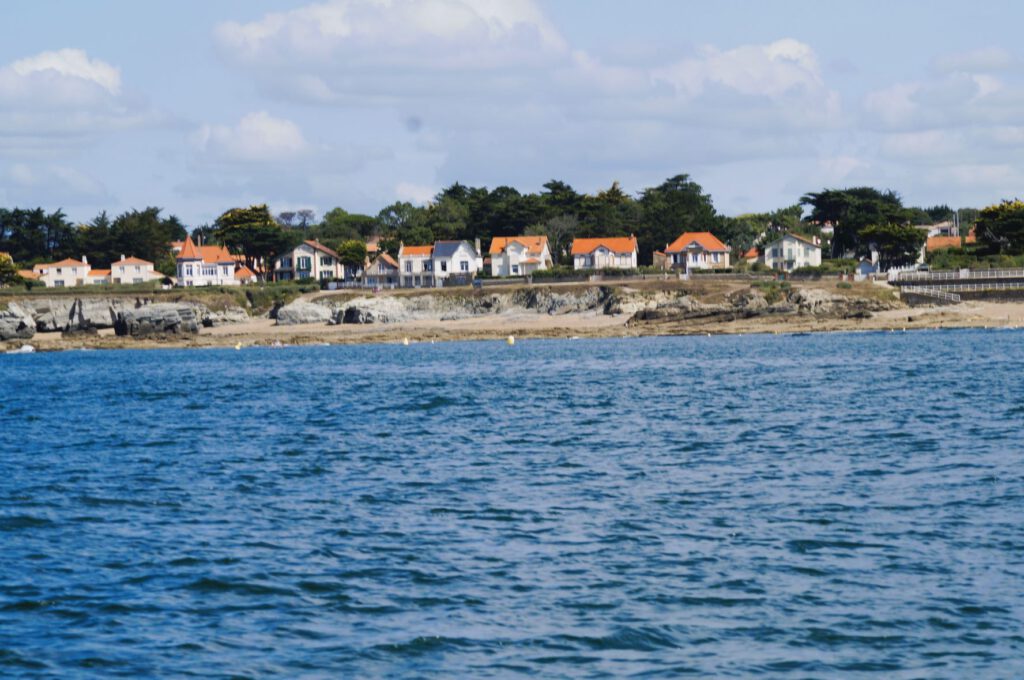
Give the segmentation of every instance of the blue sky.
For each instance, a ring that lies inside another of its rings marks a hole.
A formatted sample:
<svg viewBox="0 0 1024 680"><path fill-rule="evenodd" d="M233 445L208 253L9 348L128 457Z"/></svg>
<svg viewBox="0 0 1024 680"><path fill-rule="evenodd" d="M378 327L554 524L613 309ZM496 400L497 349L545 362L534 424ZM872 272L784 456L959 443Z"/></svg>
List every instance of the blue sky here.
<svg viewBox="0 0 1024 680"><path fill-rule="evenodd" d="M158 205L196 226L237 205L267 201L275 211L308 207L373 213L397 199L422 203L450 182L536 191L552 177L592 193L618 181L631 193L685 171L706 188L722 213L760 212L791 204L807 191L864 184L898 190L911 205L980 206L1020 194L1024 171L1024 55L1018 36L1024 9L1014 2L828 2L529 0L128 1L6 0L0 5L0 205L62 207L74 220L87 221L99 211Z"/></svg>

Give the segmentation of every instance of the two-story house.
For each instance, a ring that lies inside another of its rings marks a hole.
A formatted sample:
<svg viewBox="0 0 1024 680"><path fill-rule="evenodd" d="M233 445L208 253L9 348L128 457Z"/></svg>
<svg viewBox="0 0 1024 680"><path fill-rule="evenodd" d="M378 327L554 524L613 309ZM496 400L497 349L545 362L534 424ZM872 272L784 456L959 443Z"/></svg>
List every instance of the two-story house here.
<svg viewBox="0 0 1024 680"><path fill-rule="evenodd" d="M435 287L445 286L445 282L468 284L483 267L482 258L477 247L467 241L436 241L433 247L432 258L432 264Z"/></svg>
<svg viewBox="0 0 1024 680"><path fill-rule="evenodd" d="M133 284L144 283L163 278L163 274L154 270L154 263L135 257L126 257L122 254L121 259L112 263L109 271L110 281L115 284Z"/></svg>
<svg viewBox="0 0 1024 680"><path fill-rule="evenodd" d="M665 254L669 268L687 271L698 269L724 269L730 266L730 249L710 232L685 232L672 243L666 246Z"/></svg>
<svg viewBox="0 0 1024 680"><path fill-rule="evenodd" d="M523 276L531 274L535 271L549 269L553 263L552 257L549 249L547 236L515 236L511 237L494 237L491 242L489 252L491 260L491 274L496 277L517 276Z"/></svg>
<svg viewBox="0 0 1024 680"><path fill-rule="evenodd" d="M320 280L344 279L344 267L337 252L316 241L306 240L291 251L282 255L275 259L274 264L273 276L276 281L313 279Z"/></svg>
<svg viewBox="0 0 1024 680"><path fill-rule="evenodd" d="M217 285L224 286L241 285L240 281L235 278L236 259L224 246L197 246L188 235L176 257L177 285L188 287Z"/></svg>
<svg viewBox="0 0 1024 680"><path fill-rule="evenodd" d="M790 271L804 267L813 267L821 265L821 245L814 240L791 233L787 233L773 241L768 243L761 249L764 264L771 269Z"/></svg>
<svg viewBox="0 0 1024 680"><path fill-rule="evenodd" d="M33 267L33 272L38 275L38 280L47 287L75 287L95 283L90 277L91 266L83 255L81 260L67 258L58 262L38 264Z"/></svg>
<svg viewBox="0 0 1024 680"><path fill-rule="evenodd" d="M401 286L409 288L429 288L434 286L433 267L433 245L418 245L408 246L401 244L399 249L398 258Z"/></svg>
<svg viewBox="0 0 1024 680"><path fill-rule="evenodd" d="M578 238L573 241L570 252L573 259L573 266L575 270L612 268L617 269L629 269L638 267L638 247L636 237L631 235L630 237Z"/></svg>
<svg viewBox="0 0 1024 680"><path fill-rule="evenodd" d="M376 257L371 260L364 270L364 285L373 288L392 288L399 285L399 263L385 251L381 251Z"/></svg>

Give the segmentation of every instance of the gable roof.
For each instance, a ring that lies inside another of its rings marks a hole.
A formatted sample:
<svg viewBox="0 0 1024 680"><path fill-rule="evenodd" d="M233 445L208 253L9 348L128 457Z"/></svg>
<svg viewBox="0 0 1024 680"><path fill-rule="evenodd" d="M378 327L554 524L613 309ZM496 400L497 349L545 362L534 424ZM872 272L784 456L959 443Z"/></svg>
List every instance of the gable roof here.
<svg viewBox="0 0 1024 680"><path fill-rule="evenodd" d="M802 242L813 247L820 249L821 245L815 243L807 237L791 232L787 232L769 242L769 244L777 242L789 237Z"/></svg>
<svg viewBox="0 0 1024 680"><path fill-rule="evenodd" d="M43 263L35 265L35 269L44 269L69 266L71 267L78 266L89 266L85 262L69 258L53 263Z"/></svg>
<svg viewBox="0 0 1024 680"><path fill-rule="evenodd" d="M476 254L475 248L467 241L437 241L434 246L433 257L449 258L457 252L461 245L465 244L472 253Z"/></svg>
<svg viewBox="0 0 1024 680"><path fill-rule="evenodd" d="M39 273L31 270L18 270L18 274L21 278L29 280L37 280L41 277Z"/></svg>
<svg viewBox="0 0 1024 680"><path fill-rule="evenodd" d="M235 273L234 278L239 280L246 279L255 278L255 273L246 266L242 264Z"/></svg>
<svg viewBox="0 0 1024 680"><path fill-rule="evenodd" d="M111 263L111 267L125 265L151 265L154 263L132 256Z"/></svg>
<svg viewBox="0 0 1024 680"><path fill-rule="evenodd" d="M547 236L539 235L541 236L522 236L500 237L494 237L491 242L489 252L491 255L500 254L506 250L508 246L514 243L518 243L526 248L527 252L531 254L541 254L548 241Z"/></svg>
<svg viewBox="0 0 1024 680"><path fill-rule="evenodd" d="M318 250L332 256L336 259L341 259L337 252L327 247L315 240L306 240L302 242L308 246L316 250Z"/></svg>
<svg viewBox="0 0 1024 680"><path fill-rule="evenodd" d="M385 251L382 251L377 257L373 259L371 263L371 267L380 261L383 261L391 267L397 269L399 268L399 264Z"/></svg>
<svg viewBox="0 0 1024 680"><path fill-rule="evenodd" d="M88 275L92 277L108 277L111 273L111 269L91 269Z"/></svg>
<svg viewBox="0 0 1024 680"><path fill-rule="evenodd" d="M399 254L400 257L411 256L426 256L428 257L432 255L434 249L434 245L420 245L408 246L402 245Z"/></svg>
<svg viewBox="0 0 1024 680"><path fill-rule="evenodd" d="M602 246L608 250L617 253L634 253L637 249L637 241L634 235L629 237L585 238L580 238L574 239L571 249L572 255L593 253L593 251Z"/></svg>
<svg viewBox="0 0 1024 680"><path fill-rule="evenodd" d="M686 232L681 235L670 245L665 250L666 253L677 253L683 251L695 242L707 251L713 251L724 252L730 249L710 232Z"/></svg>
<svg viewBox="0 0 1024 680"><path fill-rule="evenodd" d="M207 264L212 264L235 263L235 257L224 246L212 245L196 246L189 235L187 236L180 252L177 254L176 259L181 260L201 260Z"/></svg>

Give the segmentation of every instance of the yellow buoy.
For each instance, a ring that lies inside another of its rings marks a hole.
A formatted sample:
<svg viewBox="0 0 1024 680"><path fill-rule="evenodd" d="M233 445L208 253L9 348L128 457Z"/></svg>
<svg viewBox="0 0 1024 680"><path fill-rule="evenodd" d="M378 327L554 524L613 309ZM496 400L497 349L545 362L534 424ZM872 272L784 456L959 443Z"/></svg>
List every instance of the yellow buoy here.
<svg viewBox="0 0 1024 680"><path fill-rule="evenodd" d="M514 345L515 343L515 339L513 335L509 335L506 342L510 346Z"/></svg>

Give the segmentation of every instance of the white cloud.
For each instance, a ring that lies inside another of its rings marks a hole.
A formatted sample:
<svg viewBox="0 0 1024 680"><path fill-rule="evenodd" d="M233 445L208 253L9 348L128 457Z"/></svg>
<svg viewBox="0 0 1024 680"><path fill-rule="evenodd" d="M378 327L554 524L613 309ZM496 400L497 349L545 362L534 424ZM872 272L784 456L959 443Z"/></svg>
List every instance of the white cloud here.
<svg viewBox="0 0 1024 680"><path fill-rule="evenodd" d="M423 205L431 201L438 192L438 188L407 182L400 182L395 188L395 196L398 201L404 201L419 205Z"/></svg>
<svg viewBox="0 0 1024 680"><path fill-rule="evenodd" d="M276 118L264 111L246 114L235 126L215 125L203 125L198 132L196 139L200 151L217 161L255 163L275 163L293 160L309 153L310 147L298 126L288 119Z"/></svg>

